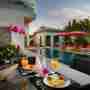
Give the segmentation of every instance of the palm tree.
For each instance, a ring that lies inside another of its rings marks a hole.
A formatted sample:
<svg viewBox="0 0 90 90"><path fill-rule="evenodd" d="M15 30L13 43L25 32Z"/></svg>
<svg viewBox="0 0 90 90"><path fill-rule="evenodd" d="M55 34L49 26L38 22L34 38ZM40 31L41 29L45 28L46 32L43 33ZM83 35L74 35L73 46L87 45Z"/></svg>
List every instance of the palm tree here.
<svg viewBox="0 0 90 90"><path fill-rule="evenodd" d="M66 26L65 25L64 31L85 31L90 32L90 21L87 17L86 19L78 21L75 19L74 18L71 22L70 20Z"/></svg>
<svg viewBox="0 0 90 90"><path fill-rule="evenodd" d="M71 21L69 21L67 26L65 26L64 30L68 32L69 31L83 31L90 32L90 20L88 18L78 21L75 20L77 19L73 19L71 24ZM82 44L84 46L88 44L88 41L84 38L86 37L77 37L74 43L78 45L77 46ZM70 39L66 38L64 40L66 44L70 41L68 40Z"/></svg>
<svg viewBox="0 0 90 90"><path fill-rule="evenodd" d="M68 36L66 37L64 37L64 44L67 45L72 45L72 41L70 37Z"/></svg>
<svg viewBox="0 0 90 90"><path fill-rule="evenodd" d="M64 31L72 31L72 26L71 21L69 21L67 26L64 27Z"/></svg>
<svg viewBox="0 0 90 90"><path fill-rule="evenodd" d="M76 21L74 18L71 23L71 21L69 21L67 26L65 26L64 31L80 31L81 27L81 23Z"/></svg>
<svg viewBox="0 0 90 90"><path fill-rule="evenodd" d="M82 31L90 32L90 20L86 18L87 19L81 20L80 19L80 23Z"/></svg>

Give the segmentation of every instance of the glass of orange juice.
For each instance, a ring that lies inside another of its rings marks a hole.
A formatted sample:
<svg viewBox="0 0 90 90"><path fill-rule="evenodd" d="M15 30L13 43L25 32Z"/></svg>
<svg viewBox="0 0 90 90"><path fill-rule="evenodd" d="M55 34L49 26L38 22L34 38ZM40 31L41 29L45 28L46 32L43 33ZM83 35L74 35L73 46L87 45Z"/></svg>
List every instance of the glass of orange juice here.
<svg viewBox="0 0 90 90"><path fill-rule="evenodd" d="M59 63L58 59L53 59L51 60L49 65L52 70L55 71L59 70L61 66L60 61Z"/></svg>

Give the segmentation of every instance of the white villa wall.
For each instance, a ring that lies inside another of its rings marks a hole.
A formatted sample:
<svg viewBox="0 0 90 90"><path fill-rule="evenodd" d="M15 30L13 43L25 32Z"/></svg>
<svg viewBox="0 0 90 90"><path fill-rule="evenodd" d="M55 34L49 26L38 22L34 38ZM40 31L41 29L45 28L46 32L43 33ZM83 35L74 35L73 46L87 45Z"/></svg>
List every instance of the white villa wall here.
<svg viewBox="0 0 90 90"><path fill-rule="evenodd" d="M11 24L15 25L19 25L24 26L24 19L22 15L24 14L24 12L20 12L16 10L15 10L1 9L0 7L0 26L5 26L5 27ZM14 42L15 40L15 44L19 44L23 49L24 47L24 39L21 35L14 33L12 33L11 36L11 41Z"/></svg>
<svg viewBox="0 0 90 90"><path fill-rule="evenodd" d="M27 10L23 8L19 7L21 8L17 7L13 6L14 5L11 6L12 8L9 7L9 9L7 3L5 6L4 2L2 6L1 4L3 3L0 3L0 27L7 27L9 25L14 24L12 25L17 25L24 26L24 16L29 16L34 17L32 16L36 14L35 13L33 9L31 8L32 9L27 9ZM24 37L22 35L14 33L11 34L11 39L12 43L14 43L19 44L23 49L24 47Z"/></svg>
<svg viewBox="0 0 90 90"><path fill-rule="evenodd" d="M20 33L16 33L12 32L11 35L12 39L11 37L12 41L11 39L12 42L10 43L18 45L23 49L24 47L24 36L19 34Z"/></svg>

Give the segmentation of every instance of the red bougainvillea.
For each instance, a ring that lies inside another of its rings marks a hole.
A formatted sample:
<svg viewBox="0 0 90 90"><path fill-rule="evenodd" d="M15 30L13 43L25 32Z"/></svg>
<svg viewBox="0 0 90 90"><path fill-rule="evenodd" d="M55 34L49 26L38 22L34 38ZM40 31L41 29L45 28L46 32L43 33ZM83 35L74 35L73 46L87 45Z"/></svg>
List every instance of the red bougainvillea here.
<svg viewBox="0 0 90 90"><path fill-rule="evenodd" d="M25 31L24 28L21 27L16 25L12 25L8 26L8 31L13 32L14 32L25 35Z"/></svg>

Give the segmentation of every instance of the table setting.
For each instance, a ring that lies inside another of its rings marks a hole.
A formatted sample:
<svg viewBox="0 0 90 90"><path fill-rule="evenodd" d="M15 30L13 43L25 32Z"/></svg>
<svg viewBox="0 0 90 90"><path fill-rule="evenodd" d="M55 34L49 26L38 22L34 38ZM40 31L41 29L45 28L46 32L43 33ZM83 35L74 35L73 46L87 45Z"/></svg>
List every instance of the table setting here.
<svg viewBox="0 0 90 90"><path fill-rule="evenodd" d="M40 68L40 65L33 66L35 65L25 67L25 65L28 65L26 61L24 63L24 68L23 68L19 66L18 65L17 72L18 70L18 75L19 75L24 78L28 79L36 88L38 90L60 90L58 89L62 90L60 89L69 90L73 90L75 89L70 89L71 86L72 88L72 84L75 85L71 82L73 81L69 79L61 73L58 72L58 68L59 70L62 65L56 60L51 60L48 65L49 65L49 69L47 65L42 65Z"/></svg>
<svg viewBox="0 0 90 90"><path fill-rule="evenodd" d="M51 73L47 75L49 76L45 77L44 77L43 81L46 86L53 88L63 88L68 87L71 83L71 81L67 79L65 79L64 75L63 75L59 73L55 72L56 73Z"/></svg>

